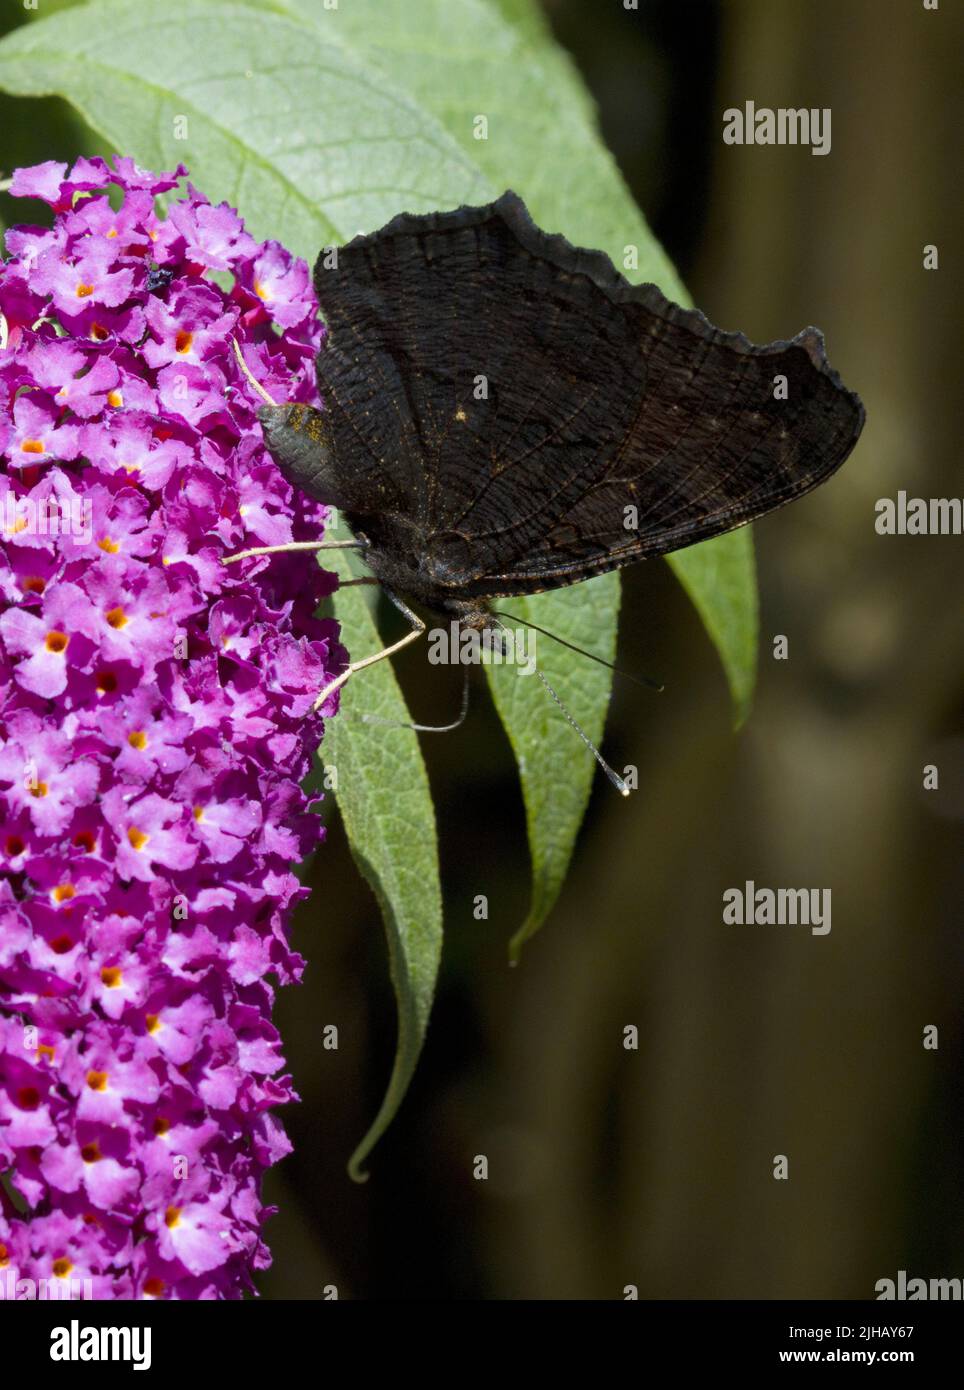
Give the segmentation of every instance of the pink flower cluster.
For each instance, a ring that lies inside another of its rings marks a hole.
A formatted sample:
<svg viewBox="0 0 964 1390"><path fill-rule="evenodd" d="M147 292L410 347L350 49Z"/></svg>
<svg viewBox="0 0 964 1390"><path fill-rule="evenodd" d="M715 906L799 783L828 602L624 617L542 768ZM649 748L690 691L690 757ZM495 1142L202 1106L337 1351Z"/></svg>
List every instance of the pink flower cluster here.
<svg viewBox="0 0 964 1390"><path fill-rule="evenodd" d="M288 945L291 906L305 894L291 868L317 844L322 830L300 786L322 731L312 700L344 659L334 623L314 619L318 599L335 583L305 554L222 565L222 557L240 549L320 536L326 512L293 492L265 451L256 414L259 402L232 355L236 338L253 375L279 400L314 400L313 362L322 334L306 266L275 243L257 244L229 205L212 206L192 188L159 217L155 195L174 189L186 170L155 177L124 158L18 170L10 191L51 205L53 228L21 227L6 233L8 259L0 261L0 1062L0 1280L68 1281L100 1298L239 1298L270 1259L262 1238L261 1176L289 1147L273 1109L294 1098L271 1020L273 982L297 979L303 963Z"/></svg>

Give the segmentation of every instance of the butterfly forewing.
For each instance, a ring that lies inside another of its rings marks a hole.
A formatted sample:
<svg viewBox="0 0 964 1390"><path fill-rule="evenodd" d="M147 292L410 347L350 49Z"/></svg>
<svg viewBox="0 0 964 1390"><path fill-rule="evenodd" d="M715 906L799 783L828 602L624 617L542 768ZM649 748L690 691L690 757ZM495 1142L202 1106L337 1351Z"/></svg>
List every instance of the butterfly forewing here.
<svg viewBox="0 0 964 1390"><path fill-rule="evenodd" d="M713 328L702 315L670 304L654 286L630 286L602 253L581 250L536 228L519 199L509 192L492 205L427 215L406 215L340 249L336 268L320 257L314 280L330 337L317 365L336 465L349 473L360 504L348 521L362 524L373 548L388 547L405 566L437 580L441 594L472 598L524 592L563 584L722 533L801 495L829 476L851 451L862 426L864 410L826 363L821 336L810 328L793 341L759 347Z"/></svg>

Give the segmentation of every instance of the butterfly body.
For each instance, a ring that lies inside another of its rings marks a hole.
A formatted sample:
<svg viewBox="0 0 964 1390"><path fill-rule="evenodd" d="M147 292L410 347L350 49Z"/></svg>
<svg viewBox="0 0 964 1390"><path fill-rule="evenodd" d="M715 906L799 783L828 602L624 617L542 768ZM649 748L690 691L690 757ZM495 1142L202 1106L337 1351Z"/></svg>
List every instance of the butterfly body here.
<svg viewBox="0 0 964 1390"><path fill-rule="evenodd" d="M809 328L792 340L760 346L715 328L700 313L671 304L653 285L630 285L601 252L582 250L534 225L520 199L508 192L491 205L423 215L402 214L376 233L357 238L316 264L315 287L329 337L316 362L323 411L302 405L267 407L260 413L268 449L292 484L338 509L365 546L365 559L375 577L398 594L473 626L485 625L487 600L554 588L724 533L804 494L831 475L851 451L864 422L863 406L827 364L820 332Z"/></svg>
<svg viewBox="0 0 964 1390"><path fill-rule="evenodd" d="M363 544L363 556L374 577L388 588L439 613L455 617L469 627L485 626L485 609L481 602L461 599L459 593L473 576L467 540L433 533L416 518L382 508L377 479L368 479L368 490L362 496L352 490L351 476L343 477L335 467L324 414L306 405L263 407L259 413L269 451L277 459L288 477L310 495L338 508L350 530Z"/></svg>

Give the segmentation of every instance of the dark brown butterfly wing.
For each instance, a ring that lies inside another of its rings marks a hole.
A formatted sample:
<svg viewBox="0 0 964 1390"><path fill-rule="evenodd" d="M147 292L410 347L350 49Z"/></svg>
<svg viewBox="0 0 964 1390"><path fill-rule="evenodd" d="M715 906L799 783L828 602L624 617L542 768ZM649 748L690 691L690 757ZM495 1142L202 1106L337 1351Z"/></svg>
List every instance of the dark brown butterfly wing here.
<svg viewBox="0 0 964 1390"><path fill-rule="evenodd" d="M444 596L486 597L553 587L721 534L805 493L831 475L851 451L863 424L863 408L827 364L820 333L809 328L792 341L761 346L714 328L701 314L674 306L652 285L631 286L602 253L580 249L535 227L519 198L508 192L492 205L423 216L406 214L340 250L337 270L316 267L315 285L331 337L317 364L334 457L348 471L364 506L348 520Z"/></svg>

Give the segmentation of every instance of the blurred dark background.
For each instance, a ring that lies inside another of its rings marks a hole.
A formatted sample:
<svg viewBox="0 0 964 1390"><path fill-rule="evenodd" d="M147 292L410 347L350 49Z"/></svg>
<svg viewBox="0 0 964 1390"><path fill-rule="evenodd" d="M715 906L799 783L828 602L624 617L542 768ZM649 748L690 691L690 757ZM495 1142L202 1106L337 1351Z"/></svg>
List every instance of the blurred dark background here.
<svg viewBox="0 0 964 1390"><path fill-rule="evenodd" d="M391 1066L396 1018L376 904L354 868L337 817L310 873L318 891L296 921L296 944L310 962L303 987L284 994L277 1013L302 1104L284 1117L296 1149L271 1178L273 1268L259 1282L268 1298L314 1299L333 1283L343 1298L617 1298L633 1283L642 1298L869 1298L881 1277L964 1277L964 1148L961 897L962 667L959 537L878 537L873 503L892 495L960 496L960 242L956 195L961 15L949 2L930 14L915 0L642 0L634 13L617 0L550 0L546 12L598 101L603 132L641 206L708 317L759 341L788 337L812 321L825 330L831 361L867 404L868 423L854 456L828 487L755 527L761 591L761 674L753 717L735 736L719 661L668 567L658 562L626 572L619 664L666 680L662 697L617 682L604 746L610 761L640 767L641 790L626 803L599 778L569 880L552 918L510 971L505 944L527 909L528 861L517 779L507 742L484 694L461 732L423 742L438 805L447 933L437 1005L417 1079L363 1186L350 1183L343 1165L376 1110ZM722 110L749 100L770 107L831 107L833 152L723 145ZM722 924L722 891L744 883L832 889L832 932ZM459 692L415 648L397 663L416 718L443 722ZM24 129L16 163L50 157L49 124L37 149ZM321 1026L338 1024L340 1050L321 1050ZM940 271L922 270L924 245L939 245ZM489 1156L490 1180L472 1180L473 1155ZM922 790L924 764L939 766L940 790ZM775 1154L788 1155L790 1181L773 1181ZM489 895L489 921L472 918L475 894ZM774 635L789 637L789 660L772 659ZM623 1028L638 1026L639 1051L623 1050ZM939 1028L939 1050L921 1046L927 1024Z"/></svg>

